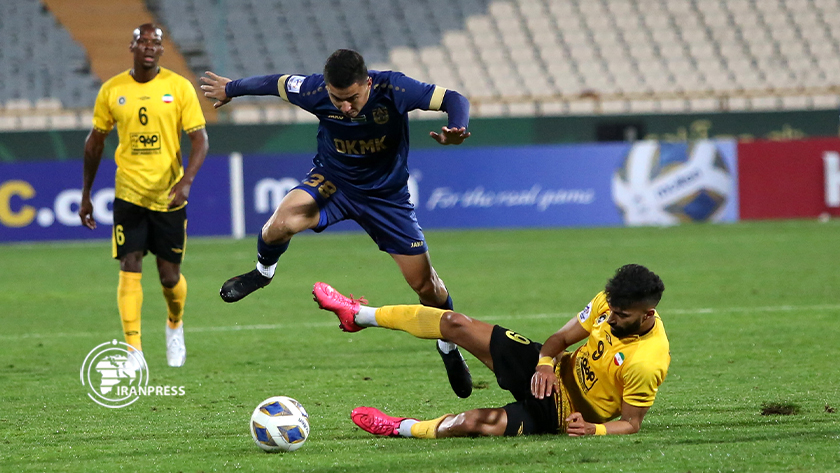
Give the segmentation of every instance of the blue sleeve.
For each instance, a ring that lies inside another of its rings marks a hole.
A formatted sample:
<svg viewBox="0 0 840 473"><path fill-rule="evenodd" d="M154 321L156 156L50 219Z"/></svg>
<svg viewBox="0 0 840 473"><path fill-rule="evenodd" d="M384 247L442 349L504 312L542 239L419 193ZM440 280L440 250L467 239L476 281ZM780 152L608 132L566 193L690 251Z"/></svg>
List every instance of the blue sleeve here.
<svg viewBox="0 0 840 473"><path fill-rule="evenodd" d="M418 81L403 74L398 72L392 72L389 77L390 81L390 88L394 89L393 96L395 104L401 113L406 113L410 111L418 109L427 110L437 110L437 107L430 107L432 99L436 86Z"/></svg>
<svg viewBox="0 0 840 473"><path fill-rule="evenodd" d="M447 112L449 116L448 127L453 128L467 127L469 120L469 102L465 97L458 93L433 84L424 83L395 72L391 74L390 81L393 86L395 104L402 113L417 109L434 111L438 110Z"/></svg>
<svg viewBox="0 0 840 473"><path fill-rule="evenodd" d="M229 97L235 97L247 95L268 95L281 96L277 82L282 77L279 73L274 75L256 76L234 80L226 84L225 89L225 94Z"/></svg>
<svg viewBox="0 0 840 473"><path fill-rule="evenodd" d="M455 91L447 90L441 103L440 111L445 111L448 115L448 128L467 128L469 123L469 118L470 104L467 98Z"/></svg>

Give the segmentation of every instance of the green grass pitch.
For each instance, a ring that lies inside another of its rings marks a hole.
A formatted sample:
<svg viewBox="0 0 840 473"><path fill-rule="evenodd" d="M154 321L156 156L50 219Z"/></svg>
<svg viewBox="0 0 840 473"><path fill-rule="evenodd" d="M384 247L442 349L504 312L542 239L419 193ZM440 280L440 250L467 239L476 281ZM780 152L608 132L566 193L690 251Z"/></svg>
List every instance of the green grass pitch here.
<svg viewBox="0 0 840 473"><path fill-rule="evenodd" d="M91 402L78 378L82 362L93 346L122 336L116 308L117 263L110 259L110 242L0 245L0 471L205 471L307 471L330 472L422 471L679 472L811 472L840 471L840 402L840 223L790 221L673 227L427 232L433 263L449 287L458 310L542 341L560 327L596 294L619 265L632 262L645 264L662 276L667 288L659 308L671 341L672 365L639 435L578 438L551 436L426 440L376 438L354 427L348 415L355 406L371 404L395 415L428 418L472 408L501 406L512 399L496 385L492 373L468 356L477 388L467 401L451 393L433 343L383 329L344 334L331 314L319 310L311 298L311 284L320 280L379 305L417 301L391 260L362 233L301 235L293 241L272 284L237 304L224 304L217 294L221 282L254 266L255 240L190 239L183 270L190 286L185 321L188 356L185 368L167 368L164 351L164 304L153 260L147 257L144 275L143 340L152 385L185 386L183 397L145 396L124 409L108 409ZM290 454L265 454L254 445L247 430L250 413L259 401L276 394L297 398L310 412L312 433L304 448ZM793 405L794 415L761 415L762 405Z"/></svg>

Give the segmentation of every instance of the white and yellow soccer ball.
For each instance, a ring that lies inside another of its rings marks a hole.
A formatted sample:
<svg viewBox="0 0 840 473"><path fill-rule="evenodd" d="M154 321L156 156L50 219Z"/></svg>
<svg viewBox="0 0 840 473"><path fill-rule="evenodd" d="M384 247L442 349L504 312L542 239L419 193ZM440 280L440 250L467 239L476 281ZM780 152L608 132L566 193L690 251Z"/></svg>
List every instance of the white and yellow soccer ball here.
<svg viewBox="0 0 840 473"><path fill-rule="evenodd" d="M255 443L263 450L269 453L294 451L301 447L309 437L310 429L308 414L302 405L294 399L284 396L275 396L262 401L253 412L250 421L250 432Z"/></svg>
<svg viewBox="0 0 840 473"><path fill-rule="evenodd" d="M734 180L733 175L715 142L711 140L700 140L692 143L661 143L654 141L641 141L633 145L620 168L616 171L612 181L612 193L614 201L622 213L627 225L671 225L687 222L717 221L722 218L727 203L734 193Z"/></svg>

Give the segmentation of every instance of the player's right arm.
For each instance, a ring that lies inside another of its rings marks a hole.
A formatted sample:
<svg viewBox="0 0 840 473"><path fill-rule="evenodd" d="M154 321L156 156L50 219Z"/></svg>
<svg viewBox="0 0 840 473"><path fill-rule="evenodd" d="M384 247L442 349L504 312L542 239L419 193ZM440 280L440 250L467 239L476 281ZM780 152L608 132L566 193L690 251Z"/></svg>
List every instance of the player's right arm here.
<svg viewBox="0 0 840 473"><path fill-rule="evenodd" d="M93 214L93 207L91 201L91 189L100 164L106 138L113 127L115 122L109 106L110 87L111 81L107 81L100 90L97 96L94 107L93 127L86 139L84 149L83 181L82 196L79 212L82 225L90 229L96 229L96 224Z"/></svg>
<svg viewBox="0 0 840 473"><path fill-rule="evenodd" d="M214 104L214 108L219 108L229 102L235 97L242 96L265 96L269 95L276 96L291 102L288 92L298 92L301 84L305 77L285 74L278 74L248 77L234 80L214 74L213 72L207 71L207 77L199 78L204 84L200 86L206 97L217 100ZM290 77L294 79L294 84L288 86L287 81Z"/></svg>
<svg viewBox="0 0 840 473"><path fill-rule="evenodd" d="M532 393L538 400L552 395L553 390L557 388L558 381L554 369L555 358L570 346L586 338L589 334L586 330L578 321L578 315L571 319L559 330L547 339L540 352L540 361L536 367L531 383Z"/></svg>
<svg viewBox="0 0 840 473"><path fill-rule="evenodd" d="M84 153L83 182L82 197L79 212L82 224L86 227L92 229L96 229L96 223L93 217L93 207L91 201L91 189L96 176L104 148L105 139L108 135L93 128L85 140Z"/></svg>

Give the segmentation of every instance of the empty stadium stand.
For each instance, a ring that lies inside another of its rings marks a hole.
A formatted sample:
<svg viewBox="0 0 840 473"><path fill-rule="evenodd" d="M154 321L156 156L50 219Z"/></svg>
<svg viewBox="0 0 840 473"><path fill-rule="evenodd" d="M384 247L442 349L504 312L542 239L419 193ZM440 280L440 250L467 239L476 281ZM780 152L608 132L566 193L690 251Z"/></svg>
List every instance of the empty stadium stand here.
<svg viewBox="0 0 840 473"><path fill-rule="evenodd" d="M840 28L832 27L832 19L840 17L840 0L457 0L213 0L146 0L147 8L166 29L196 76L209 69L231 77L273 73L310 73L320 71L327 54L344 46L361 51L373 69L396 69L422 80L459 90L472 99L474 116L673 113L718 111L831 109L840 106ZM0 72L0 84L6 102L0 116L0 129L10 125L3 120L33 112L40 98L59 99L40 104L55 112L76 107L90 107L98 85L84 53L37 0L10 0L0 5L0 31L13 38L13 47L0 50L0 56L14 59L12 68ZM227 106L227 118L237 123L293 122L312 121L312 116L276 101L249 98ZM37 128L56 125L32 118L26 125ZM74 121L68 116L54 123L72 128Z"/></svg>

